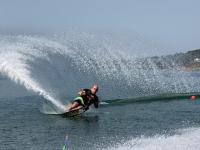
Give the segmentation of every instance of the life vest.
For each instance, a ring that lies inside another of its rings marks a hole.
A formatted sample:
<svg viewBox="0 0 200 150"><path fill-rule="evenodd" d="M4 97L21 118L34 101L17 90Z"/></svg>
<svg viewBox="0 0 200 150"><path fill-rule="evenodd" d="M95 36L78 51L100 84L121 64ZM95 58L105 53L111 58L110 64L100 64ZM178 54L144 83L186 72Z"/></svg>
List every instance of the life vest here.
<svg viewBox="0 0 200 150"><path fill-rule="evenodd" d="M82 97L79 96L74 99L76 100L80 100L80 101L82 105L85 105L84 101Z"/></svg>

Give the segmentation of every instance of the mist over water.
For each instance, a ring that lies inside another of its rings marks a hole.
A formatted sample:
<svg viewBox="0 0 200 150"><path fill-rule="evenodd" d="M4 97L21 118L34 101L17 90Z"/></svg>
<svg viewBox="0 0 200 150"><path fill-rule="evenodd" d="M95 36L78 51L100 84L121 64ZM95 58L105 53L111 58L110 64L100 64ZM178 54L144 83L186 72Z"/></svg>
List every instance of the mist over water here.
<svg viewBox="0 0 200 150"><path fill-rule="evenodd" d="M27 89L33 91L37 94L42 95L46 100L51 102L58 109L56 113L65 111L64 104L69 103L80 88L89 88L94 83L98 83L100 87L100 91L99 94L102 99L112 99L161 94L173 92L177 93L192 92L199 92L199 81L187 72L172 70L159 70L155 64L149 59L147 59L152 68L142 69L143 64L136 52L140 49L141 41L135 40L135 47L127 45L127 41L116 40L110 35L99 35L88 33L80 33L72 32L68 34L50 36L22 35L0 35L0 73L6 76L21 86L23 86ZM142 48L144 52L144 47Z"/></svg>

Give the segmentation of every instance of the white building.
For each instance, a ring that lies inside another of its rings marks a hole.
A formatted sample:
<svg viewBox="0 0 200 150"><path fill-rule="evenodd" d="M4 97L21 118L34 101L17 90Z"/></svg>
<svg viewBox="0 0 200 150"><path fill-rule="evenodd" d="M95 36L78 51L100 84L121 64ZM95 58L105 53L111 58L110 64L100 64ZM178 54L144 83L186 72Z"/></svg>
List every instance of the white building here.
<svg viewBox="0 0 200 150"><path fill-rule="evenodd" d="M194 62L200 62L200 58L196 58L195 57Z"/></svg>

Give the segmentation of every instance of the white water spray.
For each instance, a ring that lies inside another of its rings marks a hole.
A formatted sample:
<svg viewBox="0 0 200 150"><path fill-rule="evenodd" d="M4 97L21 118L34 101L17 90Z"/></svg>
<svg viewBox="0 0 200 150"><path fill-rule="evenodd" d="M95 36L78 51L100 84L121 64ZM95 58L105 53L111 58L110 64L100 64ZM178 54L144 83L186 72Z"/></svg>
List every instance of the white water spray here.
<svg viewBox="0 0 200 150"><path fill-rule="evenodd" d="M110 147L105 150L113 150L196 150L200 149L200 143L199 145L200 135L200 129L198 128L187 128L189 129L179 130L178 133L172 136L161 135L157 135L153 137L149 137L133 138L132 140L128 141L123 144L119 144L118 146Z"/></svg>
<svg viewBox="0 0 200 150"><path fill-rule="evenodd" d="M37 36L0 36L0 73L4 74L17 83L19 83L26 88L38 93L58 107L62 112L66 109L58 99L64 97L71 98L74 91L94 83L95 82L100 82L101 90L105 99L120 98L138 96L157 94L165 92L190 92L199 91L199 80L195 81L195 78L188 77L183 74L180 78L176 71L164 70L159 70L150 57L148 63L151 69L143 69L143 61L142 61L126 51L126 46L112 41L112 37L109 39L100 38L87 34L74 34L73 36L69 35L65 36L55 36L48 38Z"/></svg>
<svg viewBox="0 0 200 150"><path fill-rule="evenodd" d="M45 49L42 48L45 47L50 47L52 48L47 52L58 53L62 53L60 54L66 53L68 52L66 47L55 42L50 41L43 38L33 38L25 36L26 37L20 36L16 37L18 38L8 37L3 37L4 39L0 41L1 48L0 51L0 73L1 73L9 77L11 80L24 86L26 89L31 90L41 95L46 99L50 101L57 107L59 112L55 113L60 113L66 111L66 107L58 100L51 94L48 92L31 76L30 67L27 62L28 61L34 61L34 57L39 58L48 59L47 53ZM7 41L5 41L5 38L7 38ZM54 47L55 47L55 49L51 49Z"/></svg>

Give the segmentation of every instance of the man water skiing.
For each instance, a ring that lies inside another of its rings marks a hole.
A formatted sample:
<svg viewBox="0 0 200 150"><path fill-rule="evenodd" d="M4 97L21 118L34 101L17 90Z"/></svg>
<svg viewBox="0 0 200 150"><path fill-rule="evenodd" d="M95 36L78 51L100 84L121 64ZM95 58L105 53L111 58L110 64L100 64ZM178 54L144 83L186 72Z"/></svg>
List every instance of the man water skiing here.
<svg viewBox="0 0 200 150"><path fill-rule="evenodd" d="M68 110L69 111L81 108L82 106L86 112L87 109L88 110L90 105L94 104L95 108L98 108L99 102L98 96L96 94L98 91L98 85L94 84L91 88L92 89L83 89L78 92L78 94L79 96L75 98L74 102L71 105Z"/></svg>

